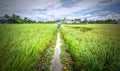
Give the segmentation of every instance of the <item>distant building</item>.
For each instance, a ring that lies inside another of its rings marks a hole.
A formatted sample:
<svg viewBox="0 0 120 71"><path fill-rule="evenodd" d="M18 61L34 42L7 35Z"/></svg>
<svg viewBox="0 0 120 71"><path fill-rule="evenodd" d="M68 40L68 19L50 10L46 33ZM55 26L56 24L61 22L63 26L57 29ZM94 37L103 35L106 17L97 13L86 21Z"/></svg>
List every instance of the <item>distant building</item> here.
<svg viewBox="0 0 120 71"><path fill-rule="evenodd" d="M65 18L64 19L64 23L73 23L73 20Z"/></svg>
<svg viewBox="0 0 120 71"><path fill-rule="evenodd" d="M81 19L70 19L64 18L64 23L80 23L81 21Z"/></svg>
<svg viewBox="0 0 120 71"><path fill-rule="evenodd" d="M74 19L74 23L80 23L81 21L81 19Z"/></svg>
<svg viewBox="0 0 120 71"><path fill-rule="evenodd" d="M0 17L0 23L6 23L6 22L8 19L4 17Z"/></svg>

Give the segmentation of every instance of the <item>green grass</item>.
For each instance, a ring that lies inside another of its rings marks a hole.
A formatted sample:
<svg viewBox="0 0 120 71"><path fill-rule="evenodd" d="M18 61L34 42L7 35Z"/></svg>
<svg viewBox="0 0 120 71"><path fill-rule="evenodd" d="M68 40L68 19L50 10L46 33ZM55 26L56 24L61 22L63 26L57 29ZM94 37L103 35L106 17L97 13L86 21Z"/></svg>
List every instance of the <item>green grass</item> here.
<svg viewBox="0 0 120 71"><path fill-rule="evenodd" d="M108 24L89 24L85 25L62 25L61 30L61 35L65 42L65 45L62 41L62 45L61 50L62 48L61 61L62 62L64 67L62 68L65 70L72 70L71 66L68 65L71 65L75 67L73 67L74 71L81 71L79 70L88 71L120 71L120 35L119 31L120 29L120 25ZM56 35L57 29L55 24L1 24L0 27L0 71L29 71L40 70L36 68L39 63L41 66L37 68L39 68L44 66L44 68L48 68L50 64L51 63L47 60L51 60L48 58L54 53L51 53L53 48L49 50L49 49L48 46L54 47L55 44L52 44L56 42L54 41L53 41L50 46L50 42ZM65 52L66 50L70 52L71 55L70 56ZM47 48L48 49L45 53L44 55L44 52ZM73 61L69 61L71 57ZM43 60L43 62L41 61L39 60ZM45 69L43 70L47 70L49 69Z"/></svg>
<svg viewBox="0 0 120 71"><path fill-rule="evenodd" d="M50 42L47 49L43 51L45 52L42 52L38 63L37 62L37 66L36 71L50 71L51 59L52 61L53 57L55 50L54 52L56 43L57 35L57 31L54 36Z"/></svg>
<svg viewBox="0 0 120 71"><path fill-rule="evenodd" d="M62 39L62 35L61 38L62 40L61 41L62 46L61 47L61 52L60 56L61 62L63 66L62 71L73 71L72 67L73 63L72 61L71 54L70 55L67 51L66 45L63 39Z"/></svg>
<svg viewBox="0 0 120 71"><path fill-rule="evenodd" d="M120 35L119 31L120 29L120 25L106 24L89 24L87 25L63 25L61 29L61 32L63 37L65 41L67 46L67 50L69 50L72 55L73 58L75 62L74 65L74 70L77 71L81 70L90 71L120 71Z"/></svg>
<svg viewBox="0 0 120 71"><path fill-rule="evenodd" d="M0 25L0 70L5 71L33 71L34 67L36 67L36 63L38 62L40 57L40 53L47 48L47 46L54 35L56 31L56 25L54 24L23 24L25 25L21 24L14 24L8 25L10 24L3 24L5 25Z"/></svg>

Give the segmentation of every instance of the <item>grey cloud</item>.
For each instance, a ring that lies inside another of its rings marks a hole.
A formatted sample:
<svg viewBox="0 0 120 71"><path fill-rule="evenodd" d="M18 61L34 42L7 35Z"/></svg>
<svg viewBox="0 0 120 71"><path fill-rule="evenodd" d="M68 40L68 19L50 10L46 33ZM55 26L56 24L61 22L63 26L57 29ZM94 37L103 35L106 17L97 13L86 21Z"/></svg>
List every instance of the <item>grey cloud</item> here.
<svg viewBox="0 0 120 71"><path fill-rule="evenodd" d="M112 0L103 0L99 1L99 3L109 3L114 1Z"/></svg>
<svg viewBox="0 0 120 71"><path fill-rule="evenodd" d="M63 7L71 7L77 3L82 1L80 0L60 0L60 2L61 2Z"/></svg>
<svg viewBox="0 0 120 71"><path fill-rule="evenodd" d="M85 0L34 0L36 1L30 0L0 0L0 15L9 14L14 13L24 17L27 16L25 17L30 17L32 19L37 19L37 20L50 18L53 19L59 18L63 18L67 16L83 16L87 17L85 16L90 16L90 14L95 18L99 18L99 16L104 16L108 15L108 12L105 12L99 13L99 11L103 11L104 10L100 10L104 7L108 6L108 4L110 3L112 4L113 3L119 0L92 0L91 1ZM112 17L110 16L114 14L110 14L109 17ZM108 3L107 5L106 3L107 3ZM106 5L103 5L104 4ZM52 15L54 16L51 16Z"/></svg>
<svg viewBox="0 0 120 71"><path fill-rule="evenodd" d="M37 9L33 8L35 9L32 9L32 11L47 11L49 9L43 9L39 8Z"/></svg>

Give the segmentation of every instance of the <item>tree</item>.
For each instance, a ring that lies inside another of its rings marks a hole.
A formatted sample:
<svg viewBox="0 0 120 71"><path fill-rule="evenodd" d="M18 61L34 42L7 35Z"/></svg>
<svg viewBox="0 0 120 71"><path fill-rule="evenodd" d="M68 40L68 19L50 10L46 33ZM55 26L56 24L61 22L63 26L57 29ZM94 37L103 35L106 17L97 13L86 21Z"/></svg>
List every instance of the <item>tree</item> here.
<svg viewBox="0 0 120 71"><path fill-rule="evenodd" d="M8 23L22 23L22 18L21 20L20 16L13 14L11 15L13 16L10 16L6 14L5 17L8 18Z"/></svg>
<svg viewBox="0 0 120 71"><path fill-rule="evenodd" d="M5 18L9 18L10 16L6 14L4 16Z"/></svg>

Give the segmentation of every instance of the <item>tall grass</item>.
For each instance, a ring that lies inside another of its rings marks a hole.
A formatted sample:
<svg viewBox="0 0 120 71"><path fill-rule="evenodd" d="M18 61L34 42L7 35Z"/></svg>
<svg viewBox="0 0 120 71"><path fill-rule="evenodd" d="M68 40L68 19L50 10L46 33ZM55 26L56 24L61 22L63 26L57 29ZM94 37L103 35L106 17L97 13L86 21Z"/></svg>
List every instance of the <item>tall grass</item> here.
<svg viewBox="0 0 120 71"><path fill-rule="evenodd" d="M67 48L70 52L71 53L74 60L75 61L74 66L75 71L81 70L90 71L120 71L120 35L119 31L120 29L120 25L116 25L108 24L110 25L103 24L105 25L99 25L95 24L93 25L63 25L61 29L62 30L61 32L63 37L66 42Z"/></svg>
<svg viewBox="0 0 120 71"><path fill-rule="evenodd" d="M56 25L54 24L28 24L24 25L20 24L14 24L10 25L6 24L7 25L0 25L0 70L5 71L34 71L32 70L36 65L37 61L39 61L40 53L47 48L47 46L49 42L52 38L53 37L55 32L56 32Z"/></svg>

